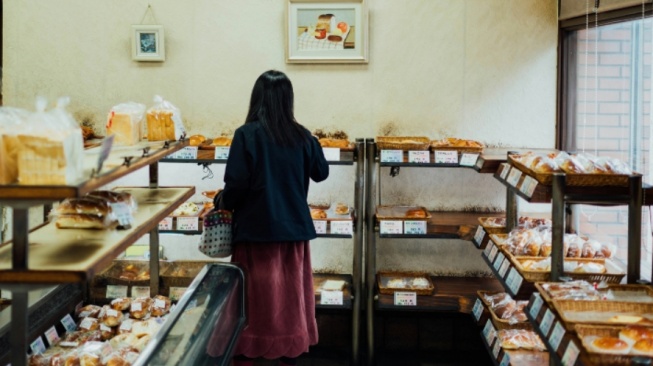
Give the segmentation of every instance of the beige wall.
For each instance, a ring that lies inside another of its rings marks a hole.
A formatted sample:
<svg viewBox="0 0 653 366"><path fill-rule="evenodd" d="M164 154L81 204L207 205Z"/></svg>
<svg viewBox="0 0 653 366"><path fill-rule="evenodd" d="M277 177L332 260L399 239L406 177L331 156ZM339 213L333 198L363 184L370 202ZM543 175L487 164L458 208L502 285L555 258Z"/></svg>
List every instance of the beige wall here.
<svg viewBox="0 0 653 366"><path fill-rule="evenodd" d="M297 117L307 128L342 129L353 137L374 137L385 132L397 135L425 135L432 138L451 136L477 139L492 145L524 147L554 147L557 40L556 0L369 0L370 63L365 65L310 65L285 64L285 1L244 0L232 1L204 0L183 1L161 0L4 0L4 27L3 92L5 105L31 108L35 95L71 95L73 112L80 121L91 120L100 131L110 106L129 100L150 104L153 94L160 94L180 107L188 131L210 135L231 131L243 122L253 81L261 72L273 68L286 72L295 84ZM403 169L399 177L391 179L382 168L383 203L419 203L430 208L457 209L473 206L499 210L504 204L505 191L493 178L462 169L417 170ZM486 269L473 245L458 241L394 242L379 244L379 266L424 268L436 272L478 272ZM166 28L166 61L162 63L140 63L130 60L130 25L139 23L150 3L157 21ZM350 271L351 242L318 240L313 247L315 268ZM353 169L336 168L328 181L312 187L311 200L353 200ZM212 181L202 181L200 185L220 185L220 174ZM189 174L202 175L196 166Z"/></svg>

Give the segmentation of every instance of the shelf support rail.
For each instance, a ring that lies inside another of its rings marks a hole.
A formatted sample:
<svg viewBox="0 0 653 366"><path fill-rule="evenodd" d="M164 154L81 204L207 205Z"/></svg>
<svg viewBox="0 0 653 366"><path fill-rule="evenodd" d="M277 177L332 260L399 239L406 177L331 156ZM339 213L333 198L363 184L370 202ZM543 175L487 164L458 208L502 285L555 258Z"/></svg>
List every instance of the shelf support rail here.
<svg viewBox="0 0 653 366"><path fill-rule="evenodd" d="M363 139L356 139L355 150L356 173L354 205L356 209L354 241L353 276L353 292L354 296L353 300L352 327L352 344L351 365L359 365L359 343L361 307L362 291L362 281L364 234L364 206L365 180L363 175L365 171L365 143Z"/></svg>
<svg viewBox="0 0 653 366"><path fill-rule="evenodd" d="M374 188L377 184L378 170L376 160L377 146L373 139L366 139L366 177L365 181L366 193L365 211L366 233L366 246L365 255L366 261L365 265L366 271L366 284L365 282L366 296L367 334L367 365L374 365L374 290L376 266L376 249L375 220L374 214L376 205Z"/></svg>

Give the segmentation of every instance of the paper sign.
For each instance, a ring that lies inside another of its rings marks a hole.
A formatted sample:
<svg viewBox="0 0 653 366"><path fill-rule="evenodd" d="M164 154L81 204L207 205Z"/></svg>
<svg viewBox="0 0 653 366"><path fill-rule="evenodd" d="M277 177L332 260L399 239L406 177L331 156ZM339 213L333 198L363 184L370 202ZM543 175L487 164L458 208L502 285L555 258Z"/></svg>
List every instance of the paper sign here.
<svg viewBox="0 0 653 366"><path fill-rule="evenodd" d="M326 160L329 161L340 161L340 148L323 147L323 152Z"/></svg>
<svg viewBox="0 0 653 366"><path fill-rule="evenodd" d="M128 286L111 285L107 285L107 288L105 296L106 298L111 299L123 297L127 297Z"/></svg>
<svg viewBox="0 0 653 366"><path fill-rule="evenodd" d="M170 287L169 294L170 299L174 301L176 301L180 299L186 291L188 289L184 287Z"/></svg>
<svg viewBox="0 0 653 366"><path fill-rule="evenodd" d="M502 167L501 171L500 176L501 179L505 180L508 175L511 168L510 164L504 163L500 166Z"/></svg>
<svg viewBox="0 0 653 366"><path fill-rule="evenodd" d="M536 293L533 297L529 311L530 314L535 321L539 313L543 303L543 300L540 294Z"/></svg>
<svg viewBox="0 0 653 366"><path fill-rule="evenodd" d="M187 146L172 154L170 157L174 159L188 160L197 159L198 147L196 146Z"/></svg>
<svg viewBox="0 0 653 366"><path fill-rule="evenodd" d="M178 217L176 218L177 222L177 227L175 228L179 231L197 231L199 228L199 217Z"/></svg>
<svg viewBox="0 0 653 366"><path fill-rule="evenodd" d="M382 220L381 222L380 220L380 233L383 234L403 234L403 222L400 220L390 221L386 220Z"/></svg>
<svg viewBox="0 0 653 366"><path fill-rule="evenodd" d="M479 155L480 154L477 154L463 153L461 157L459 165L462 166L466 166L470 167L474 166L477 162Z"/></svg>
<svg viewBox="0 0 653 366"><path fill-rule="evenodd" d="M488 258L488 260L491 253L493 247L495 247L495 244L493 242L489 242L485 249L483 253L485 254L486 258Z"/></svg>
<svg viewBox="0 0 653 366"><path fill-rule="evenodd" d="M458 164L458 152L456 151L435 151L435 162L436 164L440 163L445 164Z"/></svg>
<svg viewBox="0 0 653 366"><path fill-rule="evenodd" d="M104 162L108 157L112 148L113 143L114 139L114 135L111 135L103 139L100 149L96 170L96 174L99 174L103 166Z"/></svg>
<svg viewBox="0 0 653 366"><path fill-rule="evenodd" d="M425 235L427 232L427 222L425 221L412 221L406 220L408 221L404 221L404 234L421 235Z"/></svg>
<svg viewBox="0 0 653 366"><path fill-rule="evenodd" d="M381 150L381 162L384 163L402 163L403 161L403 151L401 150Z"/></svg>
<svg viewBox="0 0 653 366"><path fill-rule="evenodd" d="M56 329L54 325L45 332L45 336L50 346L52 346L59 341L60 338Z"/></svg>
<svg viewBox="0 0 653 366"><path fill-rule="evenodd" d="M538 183L537 180L527 175L526 175L523 180L520 189L520 191L529 197L533 197L532 196L536 188Z"/></svg>
<svg viewBox="0 0 653 366"><path fill-rule="evenodd" d="M214 155L214 159L217 160L227 160L229 155L230 147L221 146L219 147L215 147Z"/></svg>
<svg viewBox="0 0 653 366"><path fill-rule="evenodd" d="M485 232L484 228L480 225L479 225L474 236L474 242L478 245L476 246L481 246L484 238L485 238Z"/></svg>
<svg viewBox="0 0 653 366"><path fill-rule="evenodd" d="M493 265L494 269L498 271L505 259L505 255L503 253L499 253L496 258L493 262Z"/></svg>
<svg viewBox="0 0 653 366"><path fill-rule="evenodd" d="M497 246L493 246L490 252L490 254L488 258L491 261L489 262L494 262L494 258L495 259L498 252L498 248Z"/></svg>
<svg viewBox="0 0 653 366"><path fill-rule="evenodd" d="M394 295L394 305L399 306L416 306L417 304L417 300L416 293L414 292L395 292Z"/></svg>
<svg viewBox="0 0 653 366"><path fill-rule="evenodd" d="M132 329L133 321L132 319L125 319L121 324L119 328L120 330L129 332Z"/></svg>
<svg viewBox="0 0 653 366"><path fill-rule="evenodd" d="M510 364L510 357L508 353L504 353L503 357L499 366L509 366Z"/></svg>
<svg viewBox="0 0 653 366"><path fill-rule="evenodd" d="M111 211L115 215L118 222L120 226L127 227L131 226L133 224L134 220L132 213L132 210L129 205L123 202L119 202L115 203L110 203Z"/></svg>
<svg viewBox="0 0 653 366"><path fill-rule="evenodd" d="M565 366L574 366L579 355L579 350L575 343L573 341L569 342L569 343L561 361L562 365Z"/></svg>
<svg viewBox="0 0 653 366"><path fill-rule="evenodd" d="M325 305L343 305L343 291L322 291L321 293L320 300L320 304Z"/></svg>
<svg viewBox="0 0 653 366"><path fill-rule="evenodd" d="M501 343L503 342L497 341L496 341L493 347L492 352L494 356L495 359L497 359L500 351L501 349Z"/></svg>
<svg viewBox="0 0 653 366"><path fill-rule="evenodd" d="M540 329L544 335L548 335L549 332L552 324L554 320L554 315L550 309L547 309L545 314L540 324Z"/></svg>
<svg viewBox="0 0 653 366"><path fill-rule="evenodd" d="M327 221L321 220L313 220L314 226L317 234L326 234L327 232Z"/></svg>
<svg viewBox="0 0 653 366"><path fill-rule="evenodd" d="M332 221L330 222L331 228L330 227L331 234L348 235L352 235L353 233L353 221L349 220L344 220L342 221Z"/></svg>
<svg viewBox="0 0 653 366"><path fill-rule="evenodd" d="M114 309L107 309L106 312L106 316L113 317L118 317L118 311Z"/></svg>
<svg viewBox="0 0 653 366"><path fill-rule="evenodd" d="M493 326L490 319L488 319L485 326L483 330L483 334L486 340L488 345L491 346L496 336L496 331Z"/></svg>
<svg viewBox="0 0 653 366"><path fill-rule="evenodd" d="M142 303L140 302L132 302L130 308L131 311L142 311Z"/></svg>
<svg viewBox="0 0 653 366"><path fill-rule="evenodd" d="M76 330L76 324L70 314L65 315L61 320L62 325L63 325L66 332L72 332Z"/></svg>
<svg viewBox="0 0 653 366"><path fill-rule="evenodd" d="M34 355L35 354L40 354L44 352L45 352L46 348L45 344L42 338L39 336L35 341L30 344L30 347Z"/></svg>
<svg viewBox="0 0 653 366"><path fill-rule="evenodd" d="M476 160L475 167L481 170L485 162L485 159L481 158L479 158Z"/></svg>
<svg viewBox="0 0 653 366"><path fill-rule="evenodd" d="M414 151L412 150L408 152L408 159L409 163L430 163L430 152L428 151Z"/></svg>
<svg viewBox="0 0 653 366"><path fill-rule="evenodd" d="M553 349L557 351L563 338L565 334L565 332L564 328L561 323L562 322L556 322L555 326L554 326L550 336L549 337L550 345L551 345Z"/></svg>
<svg viewBox="0 0 653 366"><path fill-rule="evenodd" d="M523 278L516 268L512 267L510 271L514 272L512 280L510 284L510 288L513 293L516 294L518 293L521 287L522 281L523 283Z"/></svg>
<svg viewBox="0 0 653 366"><path fill-rule="evenodd" d="M519 169L513 168L512 168L509 173L506 179L507 183L513 186L514 187L516 187L519 182L519 180L521 177L522 173Z"/></svg>
<svg viewBox="0 0 653 366"><path fill-rule="evenodd" d="M160 299L155 299L153 307L156 308L161 309L165 309L166 305L166 303L164 300Z"/></svg>
<svg viewBox="0 0 653 366"><path fill-rule="evenodd" d="M507 274L509 267L510 269L510 261L507 257L503 262L501 266L498 271L501 278L505 278L506 272Z"/></svg>
<svg viewBox="0 0 653 366"><path fill-rule="evenodd" d="M484 308L483 310L483 305L480 299L477 299L472 310L472 312L476 321L478 322L480 319L482 315Z"/></svg>
<svg viewBox="0 0 653 366"><path fill-rule="evenodd" d="M165 218L159 222L159 230L172 230L172 227L173 221L172 217L167 217Z"/></svg>
<svg viewBox="0 0 653 366"><path fill-rule="evenodd" d="M133 298L144 297L150 297L150 287L148 286L133 286L132 289L132 296ZM137 312L141 309L136 309ZM140 303L137 304L140 306Z"/></svg>

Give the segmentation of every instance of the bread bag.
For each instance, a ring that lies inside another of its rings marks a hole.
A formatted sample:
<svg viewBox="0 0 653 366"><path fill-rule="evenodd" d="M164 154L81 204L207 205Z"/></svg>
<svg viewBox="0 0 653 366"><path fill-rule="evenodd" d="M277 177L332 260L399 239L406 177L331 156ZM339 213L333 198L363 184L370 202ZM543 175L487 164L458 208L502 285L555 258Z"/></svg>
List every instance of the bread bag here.
<svg viewBox="0 0 653 366"><path fill-rule="evenodd" d="M114 135L114 144L121 145L133 145L138 143L142 138L142 120L146 110L146 106L142 104L134 102L125 102L112 107L109 112L106 125L106 136Z"/></svg>

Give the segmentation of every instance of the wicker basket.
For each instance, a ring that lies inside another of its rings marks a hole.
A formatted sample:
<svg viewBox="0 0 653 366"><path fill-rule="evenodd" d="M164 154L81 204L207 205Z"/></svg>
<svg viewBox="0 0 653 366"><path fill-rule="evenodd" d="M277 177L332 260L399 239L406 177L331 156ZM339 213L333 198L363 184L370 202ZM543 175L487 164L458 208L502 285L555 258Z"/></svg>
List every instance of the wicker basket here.
<svg viewBox="0 0 653 366"><path fill-rule="evenodd" d="M553 300L552 305L562 320L565 326L569 330L573 330L573 326L577 324L612 325L628 325L628 323L610 322L599 319L595 319L585 322L573 321L568 318L565 312L604 312L617 313L640 314L649 314L653 313L653 303L640 303L612 301L590 301L568 300Z"/></svg>
<svg viewBox="0 0 653 366"><path fill-rule="evenodd" d="M483 228L487 234L505 234L506 232L506 227L504 226L487 226L487 222L489 219L493 219L496 217L479 217L478 220L480 224Z"/></svg>
<svg viewBox="0 0 653 366"><path fill-rule="evenodd" d="M504 255L509 258L511 262L517 269L524 279L530 282L545 282L550 280L550 271L540 271L526 270L522 265L523 262L530 260L538 261L547 258L545 257L534 257L522 256L516 257L506 250L504 250ZM564 275L576 280L584 280L592 282L620 283L626 273L588 273L564 272ZM606 266L606 270L608 270L609 263L606 259L570 258L565 259L579 262L594 263L602 264Z"/></svg>
<svg viewBox="0 0 653 366"><path fill-rule="evenodd" d="M379 150L429 150L430 145L431 141L428 137L416 136L396 137L384 136L380 136L376 138L377 146Z"/></svg>
<svg viewBox="0 0 653 366"><path fill-rule="evenodd" d="M591 347L584 339L590 336L596 336L603 337L607 336L612 337L619 337L619 333L624 327L620 326L586 325L575 325L575 331L578 337L581 341L582 346L581 351L585 357L584 357L591 365L604 366L630 365L633 357L637 356L630 354L623 355L597 352L593 351Z"/></svg>
<svg viewBox="0 0 653 366"><path fill-rule="evenodd" d="M499 318L491 307L491 304L485 299L484 295L492 295L497 294L502 292L500 291L487 291L477 290L478 299L479 298L490 315L490 319L497 330L508 329L526 329L531 330L533 329L531 324L527 319L526 321L512 324L506 319Z"/></svg>
<svg viewBox="0 0 653 366"><path fill-rule="evenodd" d="M508 233L501 233L499 234L490 234L490 238L498 247L502 247L506 245L506 241L508 237Z"/></svg>
<svg viewBox="0 0 653 366"><path fill-rule="evenodd" d="M383 271L379 271L376 276L379 293L387 295L392 295L398 291L414 292L418 295L431 295L434 293L435 287L428 273L422 272L403 272ZM429 282L429 287L425 288L412 288L408 287L404 288L388 287L387 284L389 280L399 278L407 279L424 278Z"/></svg>
<svg viewBox="0 0 653 366"><path fill-rule="evenodd" d="M129 280L124 278L120 278L122 273L131 265L139 274L150 270L150 262L147 260L114 260L111 266L101 273L93 278L92 283L92 287L104 287L108 285L141 286L150 286L150 278L148 273L147 278L136 280ZM159 273L163 273L170 266L169 262L163 261L159 261Z"/></svg>
<svg viewBox="0 0 653 366"><path fill-rule="evenodd" d="M645 285L631 284L610 284L604 288L598 289L599 293L605 293L609 291L616 292L637 292L640 296L649 298L653 301L653 289L649 286ZM534 285L541 295L543 300L548 304L551 304L554 299L551 298L547 290L545 290L543 286L544 282L539 282ZM620 301L618 300L601 300L604 301ZM631 300L627 302L639 302L637 301ZM650 301L640 301L645 303Z"/></svg>
<svg viewBox="0 0 653 366"><path fill-rule="evenodd" d="M169 296L169 291L171 287L188 287L199 273L204 266L216 262L214 261L173 261L165 272L161 272L161 279L162 285L160 291L162 295Z"/></svg>

